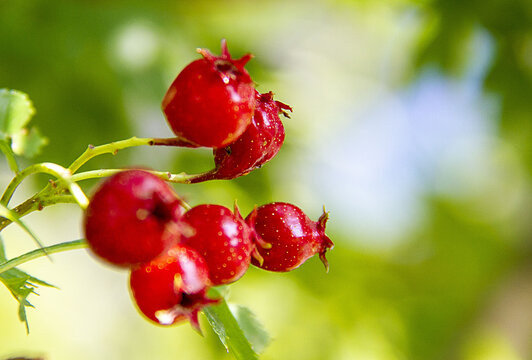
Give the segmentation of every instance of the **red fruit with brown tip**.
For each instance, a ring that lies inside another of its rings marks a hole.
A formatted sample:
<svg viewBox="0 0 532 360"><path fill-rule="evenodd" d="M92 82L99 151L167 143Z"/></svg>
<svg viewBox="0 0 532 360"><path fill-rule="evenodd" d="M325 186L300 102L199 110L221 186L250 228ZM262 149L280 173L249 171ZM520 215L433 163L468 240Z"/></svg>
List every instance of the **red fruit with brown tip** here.
<svg viewBox="0 0 532 360"><path fill-rule="evenodd" d="M284 272L292 270L300 266L309 258L317 253L328 271L328 263L325 257L326 251L335 246L325 233L325 228L328 217L327 213L323 214L317 222L310 220L306 214L298 207L289 203L275 202L259 207L245 219L254 231L255 241L270 244L270 249L260 245L256 247L262 258L258 257L252 258L252 264L266 270Z"/></svg>
<svg viewBox="0 0 532 360"><path fill-rule="evenodd" d="M218 302L206 297L208 277L208 271L205 261L194 249L181 245L176 245L157 258L132 270L130 277L130 286L133 298L138 308L147 318L160 325L170 325L189 320L191 324L196 330L200 331L198 320L198 313L203 307Z"/></svg>
<svg viewBox="0 0 532 360"><path fill-rule="evenodd" d="M250 257L253 247L251 241L251 231L245 223L237 209L233 212L228 208L218 205L198 205L184 214L180 221L181 235L181 243L194 249L205 258L209 271L210 285L220 285L234 282L244 275L250 264Z"/></svg>
<svg viewBox="0 0 532 360"><path fill-rule="evenodd" d="M197 50L204 58L192 62L182 70L169 88L162 102L162 109L174 133L178 136L197 145L216 148L223 147L234 141L243 133L250 123L255 104L255 92L253 83L244 66L251 59L251 55L247 54L240 59L232 59L228 51L225 40L222 40L222 56L215 56L205 49Z"/></svg>
<svg viewBox="0 0 532 360"><path fill-rule="evenodd" d="M256 92L256 102L255 111L251 123L243 134L234 142L223 148L213 150L215 167L212 171L199 175L190 181L194 183L215 179L232 179L244 175L261 166L272 158L277 154L281 147L285 137L284 127L279 117L280 112L287 117L289 117L285 110L292 111L291 107L283 103L273 100L273 92L262 94Z"/></svg>
<svg viewBox="0 0 532 360"><path fill-rule="evenodd" d="M126 267L149 261L159 255L167 248L177 242L179 238L179 233L176 221L184 211L179 199L171 187L162 180L148 172L140 170L127 170L114 175L103 182L95 192L85 213L84 222L84 229L86 240L92 252L102 259L114 265Z"/></svg>

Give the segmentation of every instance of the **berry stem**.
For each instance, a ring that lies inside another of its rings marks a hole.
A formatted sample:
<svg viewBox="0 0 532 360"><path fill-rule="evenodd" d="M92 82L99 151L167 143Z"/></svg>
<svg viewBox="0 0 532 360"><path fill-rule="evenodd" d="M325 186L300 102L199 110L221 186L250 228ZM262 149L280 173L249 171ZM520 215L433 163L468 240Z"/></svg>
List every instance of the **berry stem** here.
<svg viewBox="0 0 532 360"><path fill-rule="evenodd" d="M0 204L7 206L15 190L27 176L38 173L44 173L52 175L64 183L81 208L85 209L88 206L89 200L79 186L72 179L72 175L71 171L53 163L41 163L32 165L19 172L12 180L4 192L0 200Z"/></svg>
<svg viewBox="0 0 532 360"><path fill-rule="evenodd" d="M177 137L175 138L153 138L151 143L149 144L152 146L168 146L183 147L196 148L200 147L200 146L187 140Z"/></svg>
<svg viewBox="0 0 532 360"><path fill-rule="evenodd" d="M99 170L95 170L83 172L73 175L72 178L73 181L80 181L89 179L106 177L111 176L117 173L124 171L124 169L101 169ZM176 183L190 183L190 179L197 175L189 175L185 173L173 174L169 172L159 171L155 171L141 169L156 176L165 181Z"/></svg>
<svg viewBox="0 0 532 360"><path fill-rule="evenodd" d="M79 239L81 240L76 240L53 245L47 247L36 249L4 262L0 264L0 274L22 264L40 257L49 255L55 253L77 249L86 248L87 244L84 239Z"/></svg>
<svg viewBox="0 0 532 360"><path fill-rule="evenodd" d="M216 170L216 169L202 173L193 175L189 175L188 182L188 183L192 184L199 183L211 180L215 180L217 175Z"/></svg>
<svg viewBox="0 0 532 360"><path fill-rule="evenodd" d="M174 146L195 147L197 146L179 138L143 138L133 137L128 139L117 141L102 145L97 146L89 145L83 154L78 157L68 168L74 174L81 166L94 157L108 153L115 154L120 150L132 147L141 146Z"/></svg>

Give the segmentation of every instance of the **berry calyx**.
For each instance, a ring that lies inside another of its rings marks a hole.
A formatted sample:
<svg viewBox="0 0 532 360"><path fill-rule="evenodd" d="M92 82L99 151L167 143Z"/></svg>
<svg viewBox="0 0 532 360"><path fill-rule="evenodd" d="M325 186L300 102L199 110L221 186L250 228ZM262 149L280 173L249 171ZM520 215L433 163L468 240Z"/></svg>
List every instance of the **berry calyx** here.
<svg viewBox="0 0 532 360"><path fill-rule="evenodd" d="M215 149L213 151L215 167L212 171L199 175L189 181L193 183L216 179L232 179L247 174L253 170L260 167L275 156L281 148L285 137L285 133L283 125L279 117L280 113L289 118L289 116L286 111L292 111L291 107L278 101L274 101L272 92L261 94L256 91L256 102L254 114L250 124L242 135L234 142L223 148Z"/></svg>
<svg viewBox="0 0 532 360"><path fill-rule="evenodd" d="M288 203L276 202L261 206L247 217L246 221L252 229L255 242L268 243L272 247L256 246L256 250L261 256L251 258L252 264L266 270L284 272L292 270L303 264L306 260L314 255L318 254L327 271L329 266L325 256L326 252L333 247L333 243L325 233L325 228L328 218L328 214L324 212L317 222L313 221L298 207Z"/></svg>
<svg viewBox="0 0 532 360"><path fill-rule="evenodd" d="M132 266L149 261L159 255L167 248L177 242L179 238L179 232L176 220L181 216L184 210L177 195L169 185L154 175L142 170L126 170L111 177L102 183L92 197L84 216L84 230L86 239L91 251L100 258L111 264L124 267Z"/></svg>
<svg viewBox="0 0 532 360"><path fill-rule="evenodd" d="M206 297L208 277L208 271L205 261L194 249L181 245L176 245L157 258L132 270L130 276L130 286L133 298L139 310L150 320L161 325L170 325L189 320L193 328L201 333L198 320L198 312L204 307L215 303L218 301Z"/></svg>
<svg viewBox="0 0 532 360"><path fill-rule="evenodd" d="M231 283L243 276L249 266L253 247L251 240L251 231L244 221L235 205L235 213L223 206L210 204L196 206L184 214L180 221L181 237L181 243L195 249L206 261L209 271L210 285L219 285Z"/></svg>
<svg viewBox="0 0 532 360"><path fill-rule="evenodd" d="M181 71L169 88L162 102L162 109L171 128L176 135L197 145L216 148L223 147L234 141L243 133L250 123L255 104L255 95L254 84L244 66L253 57L248 54L239 59L233 59L228 50L225 40L222 40L222 54L218 57L204 49L197 50L204 58L192 62Z"/></svg>

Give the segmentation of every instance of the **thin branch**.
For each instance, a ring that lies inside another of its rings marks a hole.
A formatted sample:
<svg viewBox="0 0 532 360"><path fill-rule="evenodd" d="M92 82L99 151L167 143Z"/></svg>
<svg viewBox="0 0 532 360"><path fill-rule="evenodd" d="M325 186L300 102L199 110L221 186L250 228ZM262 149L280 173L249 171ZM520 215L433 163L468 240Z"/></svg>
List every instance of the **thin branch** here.
<svg viewBox="0 0 532 360"><path fill-rule="evenodd" d="M126 170L127 169L102 169L98 170L95 170L83 172L76 174L72 175L72 180L77 182L80 181L90 179L107 177ZM150 173L165 181L175 183L190 183L189 179L197 176L184 173L174 174L168 172L147 170L141 169L142 170Z"/></svg>
<svg viewBox="0 0 532 360"><path fill-rule="evenodd" d="M74 173L84 164L92 158L100 155L109 153L114 155L120 150L132 147L141 146L168 146L191 147L197 147L196 145L179 138L143 138L133 137L128 139L113 142L98 146L89 145L85 152L80 156L69 166L69 170Z"/></svg>
<svg viewBox="0 0 532 360"><path fill-rule="evenodd" d="M29 261L37 258L55 253L88 247L84 239L81 239L54 245L38 249L36 249L9 260L0 264L0 273L2 273L20 265Z"/></svg>
<svg viewBox="0 0 532 360"><path fill-rule="evenodd" d="M77 201L81 208L86 208L88 205L88 200L86 196L79 186L71 178L72 174L70 170L66 169L61 166L54 163L45 163L35 164L28 167L18 173L9 184L0 200L0 204L7 206L14 192L23 180L30 175L38 173L46 173L54 176L63 182Z"/></svg>

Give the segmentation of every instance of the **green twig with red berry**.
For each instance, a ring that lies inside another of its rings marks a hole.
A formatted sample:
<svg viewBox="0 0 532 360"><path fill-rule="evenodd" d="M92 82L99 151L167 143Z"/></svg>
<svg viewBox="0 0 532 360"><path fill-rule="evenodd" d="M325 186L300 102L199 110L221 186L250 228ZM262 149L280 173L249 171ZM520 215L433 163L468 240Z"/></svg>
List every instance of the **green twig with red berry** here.
<svg viewBox="0 0 532 360"><path fill-rule="evenodd" d="M12 259L6 259L3 243L0 237L0 278L20 303L21 320L26 321L25 307L30 305L27 299L37 285L50 285L21 271L16 267L41 256L87 247L91 253L107 264L130 271L130 286L135 307L150 321L165 326L188 321L196 331L201 332L197 314L203 311L213 329L227 348L239 359L257 358L256 353L219 293L214 287L233 283L243 276L251 264L268 271L283 272L295 269L317 253L328 270L325 254L334 245L324 232L328 216L325 212L318 221L313 221L295 205L279 202L267 204L255 208L244 219L235 203L234 211L216 204L205 204L192 207L182 200L167 183L194 183L217 179L232 179L249 173L272 159L278 152L286 136L279 115L288 116L289 106L273 99L271 91L260 95L244 66L252 58L249 54L234 60L222 40L222 55L216 56L204 49L197 50L203 57L185 67L170 86L162 102L162 110L176 138L132 138L97 146L90 146L67 168L51 163L34 164L20 171L14 154L26 143L26 153L45 142L42 138L19 139L17 134L27 123L33 112L29 99L19 92L0 92L0 109L8 109L4 117L7 121L0 139L0 147L15 175L0 198L0 231L14 221L32 235L41 247ZM213 149L214 169L201 174L176 173L141 169L101 169L78 172L81 167L94 157L138 146L208 147ZM77 203L84 212L83 228L86 240L79 240L43 247L37 238L19 218L57 203ZM9 208L10 201L17 187L29 176L38 173L50 174L53 178L41 191L17 206ZM77 183L81 180L106 178L89 200ZM7 280L18 276L27 279L15 287Z"/></svg>

